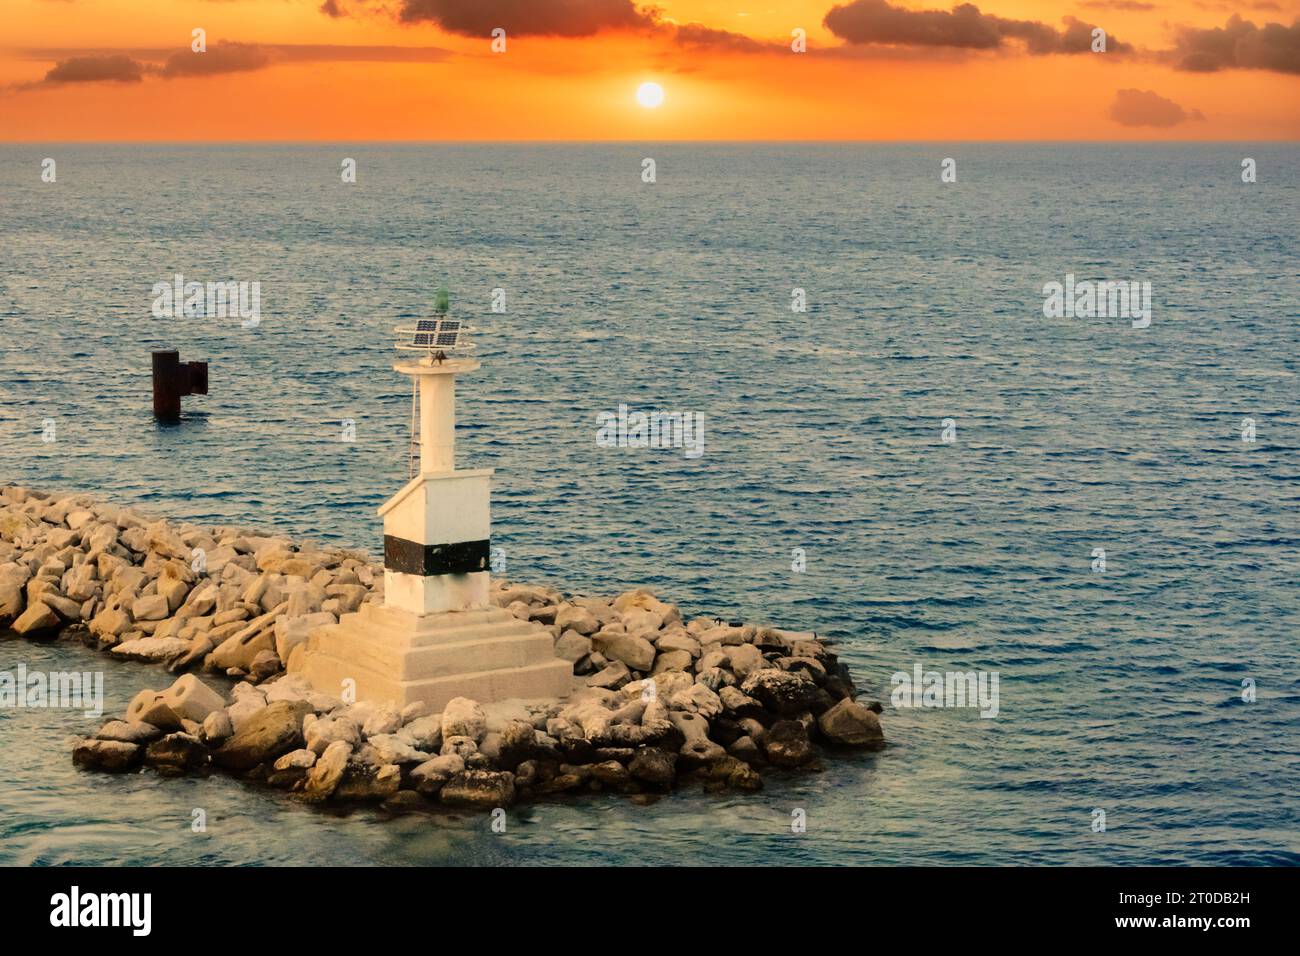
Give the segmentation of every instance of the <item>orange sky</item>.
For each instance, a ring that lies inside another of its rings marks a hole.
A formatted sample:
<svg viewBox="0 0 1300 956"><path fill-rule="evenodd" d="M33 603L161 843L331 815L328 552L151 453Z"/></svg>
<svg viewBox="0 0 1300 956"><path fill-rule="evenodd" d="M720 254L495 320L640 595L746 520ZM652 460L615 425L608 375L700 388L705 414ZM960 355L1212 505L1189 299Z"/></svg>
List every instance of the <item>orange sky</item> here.
<svg viewBox="0 0 1300 956"><path fill-rule="evenodd" d="M955 13L951 0L662 0L649 9L629 0L334 0L344 15L329 16L319 0L7 0L0 32L0 141L488 140L835 139L1294 139L1300 137L1300 0L989 0ZM1030 52L1027 36L1068 46L1067 16L1108 31L1108 52ZM645 80L662 84L666 102L653 111L636 105L634 90ZM506 29L506 52L492 53L489 23ZM191 30L206 30L208 52L190 52ZM791 52L791 30L807 31L808 53Z"/></svg>

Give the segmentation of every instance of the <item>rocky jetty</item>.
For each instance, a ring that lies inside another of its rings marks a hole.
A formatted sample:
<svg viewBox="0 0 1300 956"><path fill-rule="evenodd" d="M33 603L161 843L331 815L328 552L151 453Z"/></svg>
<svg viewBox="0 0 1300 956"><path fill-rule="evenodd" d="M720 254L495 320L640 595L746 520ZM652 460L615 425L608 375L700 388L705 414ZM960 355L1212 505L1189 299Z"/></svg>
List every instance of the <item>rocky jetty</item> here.
<svg viewBox="0 0 1300 956"><path fill-rule="evenodd" d="M382 600L383 573L361 553L224 528L169 523L79 496L55 496L11 486L0 489L0 622L25 635L78 634L116 656L158 664L176 672L204 670L238 680L228 698L194 673L185 673L165 690L140 692L125 713L76 746L73 761L87 769L122 773L146 766L163 775L224 771L288 791L309 803L374 801L405 810L440 805L489 810L522 800L585 790L651 795L693 781L709 789L760 789L765 771L817 766L820 749L883 747L878 704L860 705L848 670L817 636L700 617L685 621L678 608L639 588L609 599L564 595L551 588L494 581L492 602L551 631L557 656L573 664L576 690L565 699L482 704L459 697L435 715L417 703L400 710L380 703L344 701L313 689L296 671L312 632L369 601Z"/></svg>

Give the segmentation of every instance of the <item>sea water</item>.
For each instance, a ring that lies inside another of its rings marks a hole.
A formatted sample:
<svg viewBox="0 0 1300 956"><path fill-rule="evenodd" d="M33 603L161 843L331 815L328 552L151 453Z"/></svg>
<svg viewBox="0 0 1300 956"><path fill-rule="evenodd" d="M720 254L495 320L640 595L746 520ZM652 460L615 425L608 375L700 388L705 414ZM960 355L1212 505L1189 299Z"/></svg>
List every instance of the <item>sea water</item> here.
<svg viewBox="0 0 1300 956"><path fill-rule="evenodd" d="M514 808L501 834L481 815L388 818L374 809L333 815L233 780L85 774L71 767L71 743L99 723L72 709L0 709L0 863L429 863L1228 864L1300 862L1300 595L1296 148L1290 144L1014 145L576 144L535 146L12 146L0 148L0 479L128 503L170 518L244 526L381 551L377 507L408 478L410 382L394 372L391 327L428 313L439 284L451 289L454 314L474 323L482 369L459 382L458 464L495 468L493 541L510 579L605 595L642 585L696 613L814 631L833 639L867 699L881 700L888 750L828 760L819 774L771 774L760 794L674 793L647 807L606 795ZM0 639L0 670L104 671L107 713L170 675L68 642L42 643ZM1066 281L1151 283L1149 325L1116 314L1047 314L1045 287ZM259 284L259 317L155 315L156 284L185 281ZM150 350L167 348L210 365L210 394L186 398L180 425L157 425L150 415ZM893 675L997 674L998 707L912 706ZM598 442L599 427L623 407L701 422L700 455L669 443ZM1241 182L1242 158L1256 159L1258 182ZM940 182L941 160L956 159L957 182ZM41 182L44 158L57 159L57 182ZM642 182L642 159L656 159L656 182ZM345 158L357 160L357 182L342 182Z"/></svg>

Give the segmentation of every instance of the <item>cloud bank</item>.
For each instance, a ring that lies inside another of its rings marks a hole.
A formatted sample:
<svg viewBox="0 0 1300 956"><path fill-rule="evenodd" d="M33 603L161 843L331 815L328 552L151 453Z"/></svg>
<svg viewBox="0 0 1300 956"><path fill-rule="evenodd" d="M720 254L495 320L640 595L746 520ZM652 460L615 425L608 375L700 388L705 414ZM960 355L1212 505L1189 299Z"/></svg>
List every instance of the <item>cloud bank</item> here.
<svg viewBox="0 0 1300 956"><path fill-rule="evenodd" d="M441 48L370 45L283 44L253 44L227 42L213 45L204 53L150 49L123 51L68 50L24 51L25 56L57 59L41 80L8 89L27 90L81 83L115 82L134 83L149 75L168 79L201 78L260 70L281 63L326 62L404 62L431 63L448 59L450 52Z"/></svg>
<svg viewBox="0 0 1300 956"><path fill-rule="evenodd" d="M854 0L850 3L833 7L824 18L824 24L834 35L851 44L878 44L982 50L1000 49L1007 40L1022 41L1029 53L1037 55L1091 52L1093 26L1070 16L1064 18L1065 28L1060 30L1042 22L1009 19L981 12L973 3L958 4L951 10L912 10L892 5L885 0ZM1132 47L1108 35L1107 52L1130 52Z"/></svg>
<svg viewBox="0 0 1300 956"><path fill-rule="evenodd" d="M505 28L509 36L538 36L583 37L608 29L654 28L659 22L654 10L639 10L631 0L401 0L397 18L406 23L432 22L449 32L465 36L488 37L495 28Z"/></svg>
<svg viewBox="0 0 1300 956"><path fill-rule="evenodd" d="M1180 30L1172 57L1177 69L1194 72L1215 72L1227 69L1257 69L1300 75L1300 19L1288 27L1280 23L1266 23L1261 27L1234 14L1223 28L1202 29L1185 27Z"/></svg>

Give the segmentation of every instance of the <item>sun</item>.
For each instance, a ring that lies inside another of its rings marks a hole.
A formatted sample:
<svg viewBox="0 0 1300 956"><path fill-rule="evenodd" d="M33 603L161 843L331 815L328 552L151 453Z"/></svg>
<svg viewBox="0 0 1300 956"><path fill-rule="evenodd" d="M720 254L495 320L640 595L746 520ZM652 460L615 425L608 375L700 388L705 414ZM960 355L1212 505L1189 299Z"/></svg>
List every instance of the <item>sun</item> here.
<svg viewBox="0 0 1300 956"><path fill-rule="evenodd" d="M643 108L652 109L661 105L664 100L664 90L660 84L652 82L645 82L638 87L636 93L636 100Z"/></svg>

